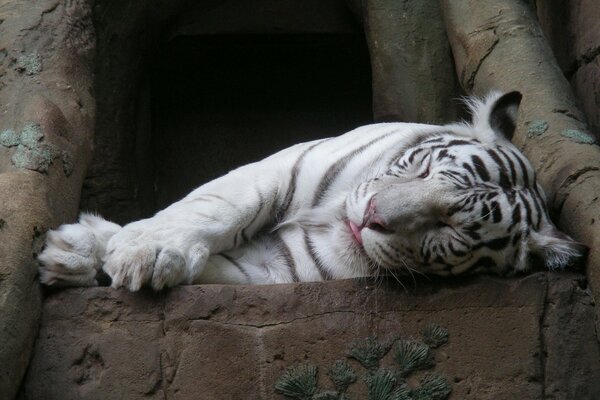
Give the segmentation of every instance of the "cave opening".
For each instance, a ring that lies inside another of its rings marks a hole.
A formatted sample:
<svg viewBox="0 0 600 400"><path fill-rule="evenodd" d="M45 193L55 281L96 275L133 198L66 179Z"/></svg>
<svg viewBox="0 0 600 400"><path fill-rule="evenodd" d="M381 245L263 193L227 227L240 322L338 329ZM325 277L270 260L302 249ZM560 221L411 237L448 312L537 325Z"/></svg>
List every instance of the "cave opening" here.
<svg viewBox="0 0 600 400"><path fill-rule="evenodd" d="M256 161L294 144L344 133L358 126L373 122L371 64L363 29L343 0L296 0L274 1L253 0L212 3L174 3L168 12L163 8L140 10L133 7L100 1L94 14L97 38L95 77L96 116L94 157L83 186L80 205L81 210L95 211L119 224L150 216L179 199L203 183L218 177L239 166Z"/></svg>
<svg viewBox="0 0 600 400"><path fill-rule="evenodd" d="M152 121L152 151L155 168L154 183L156 206L160 209L175 201L200 184L220 176L234 168L258 160L296 143L337 135L372 121L370 64L363 35L315 34L254 35L183 36L175 38L163 47L152 71L151 86Z"/></svg>

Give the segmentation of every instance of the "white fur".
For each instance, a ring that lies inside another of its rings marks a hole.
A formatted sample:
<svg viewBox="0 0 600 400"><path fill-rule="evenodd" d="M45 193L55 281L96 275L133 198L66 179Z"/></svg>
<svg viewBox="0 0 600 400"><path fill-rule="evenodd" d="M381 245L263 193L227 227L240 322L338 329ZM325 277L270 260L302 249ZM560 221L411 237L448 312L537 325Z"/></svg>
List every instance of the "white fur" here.
<svg viewBox="0 0 600 400"><path fill-rule="evenodd" d="M389 252L400 251L396 257L410 258L407 252L414 243L413 238L432 213L427 210L443 207L454 199L452 190L430 176L423 179L385 177L385 173L402 154L402 149L418 137L428 137L432 132L451 131L457 136L478 139L486 146L513 146L493 131L488 122L493 105L500 95L493 94L481 101L472 99L469 104L473 114L473 123L438 126L402 123L377 124L363 127L333 139L299 144L275 154L262 161L244 166L200 187L153 217L131 223L122 227L90 214L82 214L78 223L63 226L48 233L46 248L39 257L41 281L49 285L96 285L96 272L101 268L112 278L112 286L137 290L146 285L157 290L182 283L268 283L291 282L295 275L280 248L282 239L294 260L296 276L302 281L320 280L322 272L334 279L371 275L386 264ZM360 224L371 196L386 199L380 208L401 222L403 234L390 238L381 232L363 229L364 249L356 245L347 220ZM532 235L531 249L553 248L550 267L563 266L574 253L567 242L549 239L548 235ZM292 173L297 162L294 195L283 220L275 220L276 213L282 206L290 189ZM325 270L320 272L307 247L306 235L311 237L314 252L322 262ZM337 168L338 173L332 181L323 183L323 176ZM527 250L518 256L517 269L522 269ZM322 198L314 199L323 184L327 186ZM442 230L439 240L450 240L451 234ZM432 176L446 167L433 165ZM451 273L459 273L466 265L460 264ZM447 274L436 267L427 272ZM429 166L431 155L420 162ZM414 172L415 177L423 173L422 167ZM403 267L411 269L410 263L402 261ZM457 150L457 158L468 157ZM340 160L348 161L339 169Z"/></svg>

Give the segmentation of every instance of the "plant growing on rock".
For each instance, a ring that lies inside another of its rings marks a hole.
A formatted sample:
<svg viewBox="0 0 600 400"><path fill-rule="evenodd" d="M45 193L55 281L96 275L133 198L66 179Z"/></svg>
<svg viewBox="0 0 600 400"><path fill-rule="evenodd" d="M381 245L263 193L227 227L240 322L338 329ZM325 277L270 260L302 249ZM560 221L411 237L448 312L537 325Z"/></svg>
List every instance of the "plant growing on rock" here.
<svg viewBox="0 0 600 400"><path fill-rule="evenodd" d="M420 378L418 385L412 388L406 380L416 371L435 367L433 350L448 342L448 333L446 329L434 324L429 324L422 332L423 340L399 338L386 342L381 342L373 336L353 342L346 354L348 358L356 360L366 370L361 381L366 385L368 400L446 400L451 392L451 386L443 376L433 373L427 373ZM356 372L346 360L338 360L328 369L327 374L335 389L319 389L317 379L318 367L309 363L288 367L275 386L277 392L290 398L300 400L352 400L347 393L348 388L358 380ZM393 355L394 365L380 369L380 362L395 345L395 351Z"/></svg>

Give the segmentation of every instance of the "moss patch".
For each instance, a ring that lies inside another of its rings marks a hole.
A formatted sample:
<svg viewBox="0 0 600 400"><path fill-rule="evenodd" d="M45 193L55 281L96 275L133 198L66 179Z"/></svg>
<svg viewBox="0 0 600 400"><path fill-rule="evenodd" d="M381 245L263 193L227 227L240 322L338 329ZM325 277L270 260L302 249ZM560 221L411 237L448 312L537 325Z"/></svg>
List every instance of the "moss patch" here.
<svg viewBox="0 0 600 400"><path fill-rule="evenodd" d="M16 146L21 143L20 142L20 135L16 132L13 130L10 129L0 132L0 145L7 147L12 147Z"/></svg>
<svg viewBox="0 0 600 400"><path fill-rule="evenodd" d="M536 137L541 135L546 132L549 126L547 122L543 120L533 120L535 121L530 121L526 123L527 127L527 137L530 138Z"/></svg>
<svg viewBox="0 0 600 400"><path fill-rule="evenodd" d="M47 172L54 159L60 156L63 164L63 171L66 176L70 176L73 170L73 163L71 154L66 151L60 151L53 145L45 141L45 136L42 128L38 123L28 122L19 133L12 130L7 130L0 132L0 145L7 147L17 147L11 158L13 165L17 168L27 169L43 173Z"/></svg>
<svg viewBox="0 0 600 400"><path fill-rule="evenodd" d="M42 66L41 57L36 53L32 53L28 55L22 55L17 59L16 70L30 76L35 75L41 72Z"/></svg>
<svg viewBox="0 0 600 400"><path fill-rule="evenodd" d="M31 149L35 148L44 138L44 135L41 126L35 123L27 123L23 128L21 132L20 139L20 143L27 147Z"/></svg>
<svg viewBox="0 0 600 400"><path fill-rule="evenodd" d="M560 134L564 137L568 138L573 141L577 143L586 144L592 144L596 143L596 139L591 135L585 132L573 129L566 129Z"/></svg>

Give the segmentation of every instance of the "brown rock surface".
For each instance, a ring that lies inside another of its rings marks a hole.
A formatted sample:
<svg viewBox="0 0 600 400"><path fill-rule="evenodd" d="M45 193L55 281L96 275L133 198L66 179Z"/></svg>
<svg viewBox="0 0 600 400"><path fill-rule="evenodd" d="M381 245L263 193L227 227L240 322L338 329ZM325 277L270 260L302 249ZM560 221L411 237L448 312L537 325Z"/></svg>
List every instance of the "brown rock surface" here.
<svg viewBox="0 0 600 400"><path fill-rule="evenodd" d="M61 221L73 219L77 210L81 182L91 155L91 142L95 105L92 95L92 81L91 62L95 44L90 1L80 0L66 2L55 0L3 1L0 10L0 171L0 344L0 399L10 399L14 397L26 368L37 330L41 304L41 298L36 276L35 253L39 250L41 234L50 226L55 226Z"/></svg>
<svg viewBox="0 0 600 400"><path fill-rule="evenodd" d="M431 123L447 123L457 119L457 102L452 100L457 98L458 86L452 64L451 53L444 27L439 1L435 0L423 0L416 2L402 2L394 0L366 0L361 2L361 6L354 4L353 9L362 11L362 19L369 47L373 79L373 107L375 121L401 121Z"/></svg>
<svg viewBox="0 0 600 400"><path fill-rule="evenodd" d="M581 102L582 108L586 113L591 128L598 138L600 134L600 11L597 0L563 0L541 1L536 1L537 12L544 32L557 58L561 68L573 86Z"/></svg>
<svg viewBox="0 0 600 400"><path fill-rule="evenodd" d="M449 342L437 350L435 372L443 375L453 385L452 399L542 399L550 388L555 399L586 399L598 394L598 346L590 330L574 331L573 322L593 325L593 308L589 293L579 287L579 276L567 274L537 274L510 280L483 277L464 282L418 283L418 289L405 290L390 282L372 286L366 282L352 281L247 287L221 286L184 286L161 295L146 293L133 294L102 288L68 290L50 295L45 303L39 339L22 395L24 399L105 399L109 398L206 399L283 399L273 388L286 367L308 360L319 367L319 385L328 386L325 370L336 360L343 358L351 342L372 335L386 340L394 336L417 337L428 322L433 322L449 329ZM349 390L358 398L365 398L362 377ZM564 300L577 298L568 312L563 309ZM352 364L361 377L364 372L353 359ZM389 353L382 363L387 366L393 363ZM547 300L549 290L560 301Z"/></svg>
<svg viewBox="0 0 600 400"><path fill-rule="evenodd" d="M600 211L598 197L600 190L600 150L585 121L584 113L578 108L576 99L569 84L556 62L532 8L530 3L514 0L454 0L442 2L447 29L461 85L467 90L476 93L485 93L494 88L507 91L517 87L524 97L519 111L519 122L513 141L528 157L537 171L538 180L548 195L548 205L555 220L561 229L590 248L587 260L587 272L591 287L596 296L600 294L600 230L596 220ZM597 330L600 325L600 313L596 320Z"/></svg>

